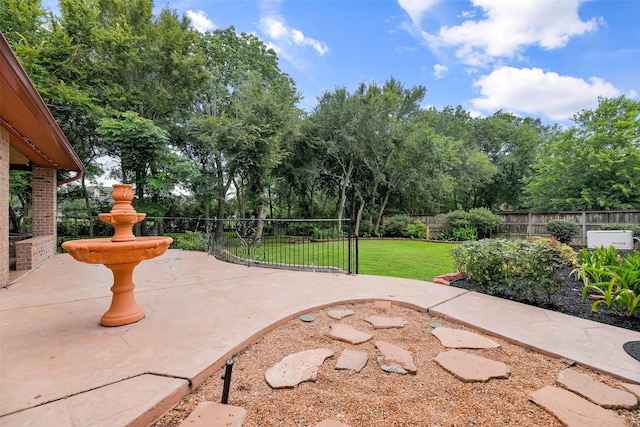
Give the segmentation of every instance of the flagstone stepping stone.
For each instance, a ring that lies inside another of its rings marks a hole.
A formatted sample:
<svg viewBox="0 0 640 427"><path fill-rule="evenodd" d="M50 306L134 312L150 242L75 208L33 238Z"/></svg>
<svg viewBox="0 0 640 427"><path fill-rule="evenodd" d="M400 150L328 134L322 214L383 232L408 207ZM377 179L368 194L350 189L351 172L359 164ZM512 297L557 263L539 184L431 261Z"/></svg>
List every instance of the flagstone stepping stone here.
<svg viewBox="0 0 640 427"><path fill-rule="evenodd" d="M368 360L368 354L367 352L345 349L339 358L334 369L339 370L343 369L352 370L359 372L365 366Z"/></svg>
<svg viewBox="0 0 640 427"><path fill-rule="evenodd" d="M622 427L626 425L624 421L616 415L614 411L603 408L567 390L558 387L550 386L545 387L530 394L529 400L540 406L557 418L562 423L568 427Z"/></svg>
<svg viewBox="0 0 640 427"><path fill-rule="evenodd" d="M638 400L634 394L611 387L603 383L594 380L587 375L575 371L571 369L566 369L559 374L557 382L566 388L594 403L606 408L616 409L620 408L632 410L638 406Z"/></svg>
<svg viewBox="0 0 640 427"><path fill-rule="evenodd" d="M315 319L312 315L306 314L299 316L299 318L304 322L313 322Z"/></svg>
<svg viewBox="0 0 640 427"><path fill-rule="evenodd" d="M393 344L383 341L376 341L374 344L382 355L384 364L389 365L396 365L403 369L409 373L414 374L418 371L414 363L413 356L411 352Z"/></svg>
<svg viewBox="0 0 640 427"><path fill-rule="evenodd" d="M193 412L183 421L180 424L181 427L205 427L214 426L237 427L241 427L243 422L246 417L247 413L246 409L240 407L213 402L200 402Z"/></svg>
<svg viewBox="0 0 640 427"><path fill-rule="evenodd" d="M292 388L305 381L316 381L318 371L325 359L333 355L333 351L327 348L318 348L304 351L292 354L283 358L281 361L265 372L265 378L268 384L274 389L281 388Z"/></svg>
<svg viewBox="0 0 640 427"><path fill-rule="evenodd" d="M640 385L636 384L626 383L627 382L624 382L620 383L623 387L633 393L639 398L640 398Z"/></svg>
<svg viewBox="0 0 640 427"><path fill-rule="evenodd" d="M390 373L395 373L403 375L406 375L410 373L407 371L399 366L395 365L388 365L384 363L384 357L382 356L378 356L377 358L377 362L380 368L384 371Z"/></svg>
<svg viewBox="0 0 640 427"><path fill-rule="evenodd" d="M451 373L464 382L486 382L493 378L508 378L510 374L510 369L506 364L454 349L441 353L436 356L435 361L445 370Z"/></svg>
<svg viewBox="0 0 640 427"><path fill-rule="evenodd" d="M315 427L349 427L348 425L340 422L328 419L326 419L315 425Z"/></svg>
<svg viewBox="0 0 640 427"><path fill-rule="evenodd" d="M353 344L360 344L367 341L371 340L373 336L364 332L359 331L349 325L337 324L330 325L331 329L327 334L327 336L333 339L346 342Z"/></svg>
<svg viewBox="0 0 640 427"><path fill-rule="evenodd" d="M330 317L334 319L339 320L341 319L355 314L356 313L352 310L347 309L343 310L328 310L326 314Z"/></svg>
<svg viewBox="0 0 640 427"><path fill-rule="evenodd" d="M373 325L374 329L402 328L408 323L401 317L390 317L378 316L374 315L363 319Z"/></svg>
<svg viewBox="0 0 640 427"><path fill-rule="evenodd" d="M472 349L495 348L500 347L500 345L494 341L478 334L468 331L444 327L440 327L432 330L432 334L438 338L443 346L450 348L467 348Z"/></svg>

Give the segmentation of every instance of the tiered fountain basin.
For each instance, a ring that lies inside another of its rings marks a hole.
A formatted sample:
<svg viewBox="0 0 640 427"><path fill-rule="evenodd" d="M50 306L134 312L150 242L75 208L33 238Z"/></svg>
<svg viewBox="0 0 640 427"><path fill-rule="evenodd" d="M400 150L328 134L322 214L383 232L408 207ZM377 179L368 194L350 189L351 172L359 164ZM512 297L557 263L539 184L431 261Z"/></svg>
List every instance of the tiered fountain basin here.
<svg viewBox="0 0 640 427"><path fill-rule="evenodd" d="M133 210L130 202L133 198L130 185L122 184L114 184L113 198L116 202L110 214L100 214L101 220L111 223L115 228L114 238L87 239L63 242L62 246L73 258L81 262L92 264L103 264L112 271L114 280L111 289L113 295L110 308L102 317L100 323L104 326L120 326L132 323L142 319L145 315L144 309L135 302L133 275L134 268L142 261L154 258L163 254L172 242L173 238L163 236L137 237L133 235L132 228L134 224L143 220L146 214L139 214Z"/></svg>

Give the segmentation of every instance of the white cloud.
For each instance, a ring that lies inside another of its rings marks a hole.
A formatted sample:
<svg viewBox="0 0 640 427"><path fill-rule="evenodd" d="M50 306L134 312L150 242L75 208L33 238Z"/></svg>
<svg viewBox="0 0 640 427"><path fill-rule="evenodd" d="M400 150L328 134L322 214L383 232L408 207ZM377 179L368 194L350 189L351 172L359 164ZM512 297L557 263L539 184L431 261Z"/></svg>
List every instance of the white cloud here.
<svg viewBox="0 0 640 427"><path fill-rule="evenodd" d="M467 19L461 25L441 27L437 33L422 32L422 37L433 47L455 47L457 57L466 64L476 66L485 65L500 57L515 58L528 46L537 45L546 50L564 47L572 37L596 30L599 23L596 18L583 22L578 15L578 9L583 0L547 0L525 1L495 0L472 0L472 5L482 11L478 20ZM462 17L474 17L471 12L463 12Z"/></svg>
<svg viewBox="0 0 640 427"><path fill-rule="evenodd" d="M586 108L597 108L598 97L616 97L622 94L616 87L600 78L592 77L587 80L570 76L562 76L553 72L545 72L539 68L525 68L521 69L505 66L494 71L476 81L473 86L480 88L481 97L472 99L470 104L476 109L492 113L500 109L511 110L528 114L540 114L557 121L570 119L573 115Z"/></svg>
<svg viewBox="0 0 640 427"><path fill-rule="evenodd" d="M285 50L283 44L292 46L305 47L310 47L315 50L321 57L329 51L328 46L324 43L315 39L305 36L303 32L294 28L288 27L283 19L277 16L271 16L267 15L262 17L259 24L260 28L267 36L280 43L276 43L280 51Z"/></svg>
<svg viewBox="0 0 640 427"><path fill-rule="evenodd" d="M436 79L438 79L444 76L448 71L448 67L445 66L440 64L435 64L433 68L434 70L434 75Z"/></svg>
<svg viewBox="0 0 640 427"><path fill-rule="evenodd" d="M191 21L193 28L200 32L205 32L210 31L216 28L216 25L209 19L204 11L200 10L197 11L187 10L186 14Z"/></svg>
<svg viewBox="0 0 640 427"><path fill-rule="evenodd" d="M413 22L415 26L419 26L423 15L426 11L440 0L398 0L398 3L403 10L409 15Z"/></svg>

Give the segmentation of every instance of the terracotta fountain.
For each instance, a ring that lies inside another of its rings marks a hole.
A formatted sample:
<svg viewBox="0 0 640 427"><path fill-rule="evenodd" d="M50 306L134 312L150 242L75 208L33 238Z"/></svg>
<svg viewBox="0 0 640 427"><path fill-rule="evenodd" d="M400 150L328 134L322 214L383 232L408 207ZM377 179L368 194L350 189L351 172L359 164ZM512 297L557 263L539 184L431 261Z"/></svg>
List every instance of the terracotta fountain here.
<svg viewBox="0 0 640 427"><path fill-rule="evenodd" d="M174 240L170 237L157 236L149 237L135 237L132 230L133 225L143 220L147 214L138 214L130 204L133 199L132 184L114 184L112 196L115 202L110 214L99 214L100 220L112 224L115 231L112 238L108 238L77 240L64 242L62 246L72 257L81 262L93 264L103 264L112 271L114 280L111 289L113 294L110 309L101 317L101 325L106 326L119 326L129 324L142 319L145 315L144 309L136 303L134 295L133 270L141 261L154 258L163 254Z"/></svg>

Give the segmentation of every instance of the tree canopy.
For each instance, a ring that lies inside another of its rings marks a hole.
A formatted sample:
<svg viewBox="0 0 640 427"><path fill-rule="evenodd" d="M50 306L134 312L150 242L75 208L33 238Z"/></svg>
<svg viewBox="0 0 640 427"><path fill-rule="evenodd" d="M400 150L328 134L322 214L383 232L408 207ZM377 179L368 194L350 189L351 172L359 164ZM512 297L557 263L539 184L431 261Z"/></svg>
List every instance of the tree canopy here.
<svg viewBox="0 0 640 427"><path fill-rule="evenodd" d="M577 112L570 127L543 124L538 118L520 117L501 111L487 117L474 117L461 107L428 108L428 87L408 86L391 76L385 82L363 81L354 88L339 86L320 95L312 111L301 111L295 82L281 70L277 54L255 35L237 32L233 27L201 33L191 28L189 19L166 6L154 15L153 0L59 0L59 16L45 11L38 0L2 0L0 14L1 29L88 170L77 190L61 192L61 198L84 196L87 216L98 213L86 187L106 175L136 185L138 208L153 215L244 216L352 218L361 232L378 233L383 214L429 214L477 208L555 210L640 208L640 101L623 97L599 100L598 108ZM24 210L17 201L29 199L17 197L16 212ZM15 192L25 188L16 182Z"/></svg>

